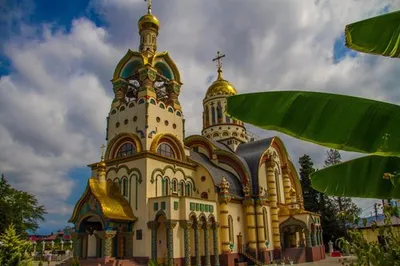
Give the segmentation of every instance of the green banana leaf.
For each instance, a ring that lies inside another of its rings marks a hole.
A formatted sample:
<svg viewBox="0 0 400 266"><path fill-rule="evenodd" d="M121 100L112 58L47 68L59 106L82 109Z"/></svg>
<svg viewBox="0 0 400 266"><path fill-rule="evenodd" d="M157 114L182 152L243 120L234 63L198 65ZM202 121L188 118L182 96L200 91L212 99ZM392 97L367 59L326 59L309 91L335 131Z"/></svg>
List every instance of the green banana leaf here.
<svg viewBox="0 0 400 266"><path fill-rule="evenodd" d="M372 155L355 159L322 169L311 174L311 184L313 188L321 192L334 196L358 197L367 198L379 198L383 199L394 198L400 198L400 177L395 175L400 173L400 157L385 157ZM394 175L389 179L384 177L385 172Z"/></svg>
<svg viewBox="0 0 400 266"><path fill-rule="evenodd" d="M232 96L227 99L227 114L234 118L267 130L275 130L300 139L334 149L387 156L400 156L400 106L383 102L342 95L316 92L298 91L274 91L272 92L252 93Z"/></svg>
<svg viewBox="0 0 400 266"><path fill-rule="evenodd" d="M400 11L394 12L374 17L361 21L350 24L345 27L346 45L349 48L360 52L398 58L400 55Z"/></svg>

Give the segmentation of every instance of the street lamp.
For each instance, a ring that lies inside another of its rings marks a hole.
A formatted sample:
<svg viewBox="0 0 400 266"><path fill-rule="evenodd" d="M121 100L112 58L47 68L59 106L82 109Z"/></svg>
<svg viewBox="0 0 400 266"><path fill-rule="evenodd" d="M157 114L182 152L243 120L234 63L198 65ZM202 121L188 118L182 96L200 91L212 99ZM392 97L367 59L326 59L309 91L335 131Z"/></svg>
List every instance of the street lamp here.
<svg viewBox="0 0 400 266"><path fill-rule="evenodd" d="M63 246L64 242L61 238L60 245L61 243L61 250L63 250Z"/></svg>

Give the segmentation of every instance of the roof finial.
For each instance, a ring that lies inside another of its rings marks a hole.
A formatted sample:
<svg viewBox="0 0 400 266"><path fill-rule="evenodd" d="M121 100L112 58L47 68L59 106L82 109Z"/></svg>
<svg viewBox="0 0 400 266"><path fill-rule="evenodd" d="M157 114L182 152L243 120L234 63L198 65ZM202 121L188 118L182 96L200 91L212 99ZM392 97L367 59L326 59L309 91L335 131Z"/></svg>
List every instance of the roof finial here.
<svg viewBox="0 0 400 266"><path fill-rule="evenodd" d="M148 10L148 14L151 14L152 2L152 0L145 0L143 1L147 2Z"/></svg>
<svg viewBox="0 0 400 266"><path fill-rule="evenodd" d="M104 161L104 148L106 147L103 143L101 147L100 146L101 150L101 161Z"/></svg>
<svg viewBox="0 0 400 266"><path fill-rule="evenodd" d="M224 56L225 58L225 54L223 54L219 51L218 50L217 55L213 60L213 61L217 61L217 65L218 71L217 69L218 74L218 78L216 79L222 79L222 64L221 60Z"/></svg>

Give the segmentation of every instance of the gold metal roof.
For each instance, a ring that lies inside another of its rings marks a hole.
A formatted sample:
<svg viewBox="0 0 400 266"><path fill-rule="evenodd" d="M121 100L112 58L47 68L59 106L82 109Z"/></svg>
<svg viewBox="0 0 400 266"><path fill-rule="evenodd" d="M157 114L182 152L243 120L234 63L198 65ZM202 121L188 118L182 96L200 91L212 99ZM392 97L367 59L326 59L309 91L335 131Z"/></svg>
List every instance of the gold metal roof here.
<svg viewBox="0 0 400 266"><path fill-rule="evenodd" d="M101 181L96 178L90 178L88 182L89 188L92 193L99 202L104 216L105 216L111 219L136 221L137 219L134 215L131 207L128 202L123 196L120 192L116 185L112 182L107 182Z"/></svg>
<svg viewBox="0 0 400 266"><path fill-rule="evenodd" d="M99 203L102 212L104 216L110 219L118 220L131 221L136 221L137 219L134 215L131 207L128 201L123 197L118 188L113 182L103 181L93 177L88 180L88 184L85 191L80 199L75 206L72 216L69 221L75 223L79 217L78 218L79 211L82 205L88 198L87 196L89 193L93 195Z"/></svg>

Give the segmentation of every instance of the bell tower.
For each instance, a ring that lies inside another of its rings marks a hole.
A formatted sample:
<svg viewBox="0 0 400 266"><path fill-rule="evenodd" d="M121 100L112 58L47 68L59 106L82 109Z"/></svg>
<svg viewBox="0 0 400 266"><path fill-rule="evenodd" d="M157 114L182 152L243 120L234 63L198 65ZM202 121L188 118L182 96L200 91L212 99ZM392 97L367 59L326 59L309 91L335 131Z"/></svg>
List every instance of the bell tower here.
<svg viewBox="0 0 400 266"><path fill-rule="evenodd" d="M227 101L226 102L227 97L238 94L233 85L223 78L222 64L221 59L226 56L218 51L217 56L212 60L217 63L217 78L208 89L205 97L203 100L203 126L202 135L211 140L217 141L225 144L235 151L238 145L242 143L247 142L248 136L243 122L231 118L225 114L226 105Z"/></svg>
<svg viewBox="0 0 400 266"><path fill-rule="evenodd" d="M109 142L123 135L135 135L135 138L143 151L155 150L151 145L153 140L156 135L161 133L169 135L183 144L184 134L184 119L180 103L178 98L182 84L180 80L180 74L174 62L167 52L157 52L157 38L160 27L160 21L151 13L151 1L148 0L148 12L138 20L138 27L140 38L139 51L128 50L127 54L121 59L116 68L112 80L114 95L115 95L107 120L107 129L106 138ZM111 155L106 159L111 159Z"/></svg>

